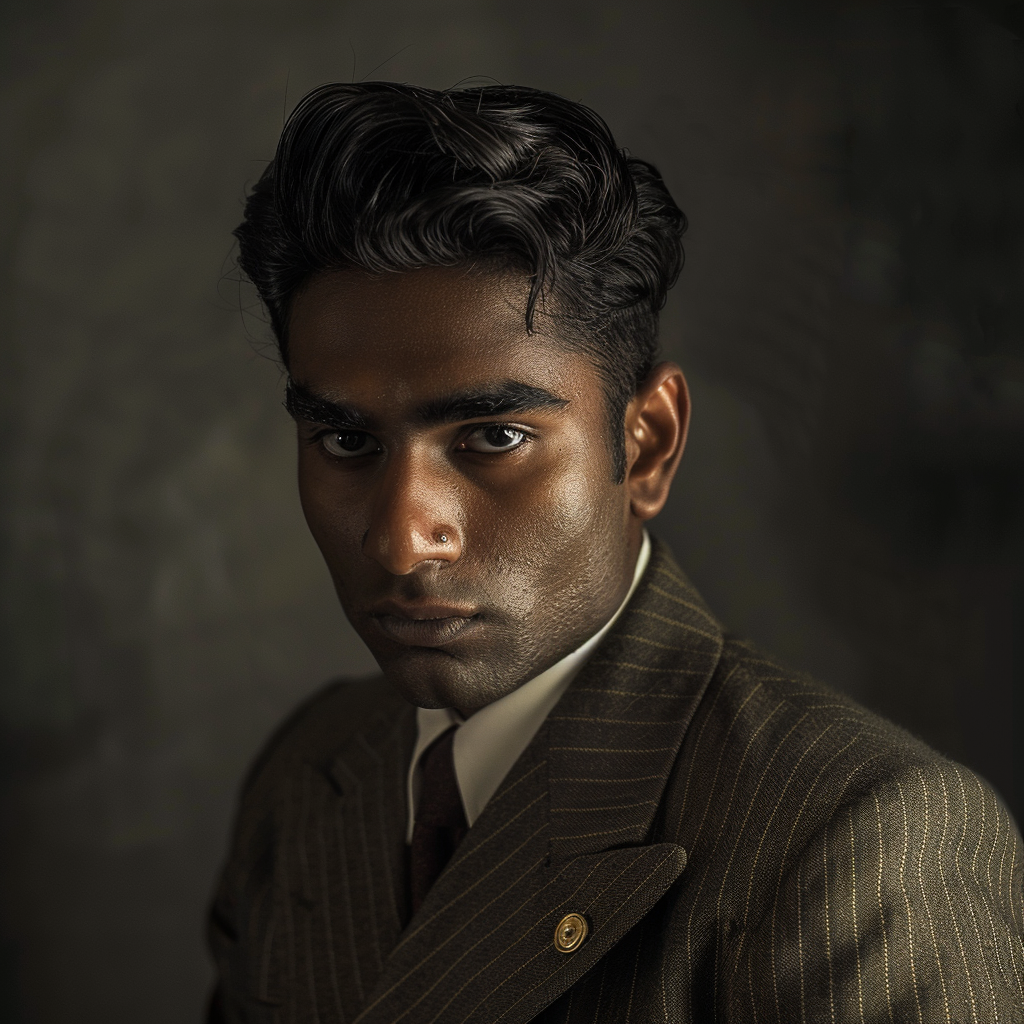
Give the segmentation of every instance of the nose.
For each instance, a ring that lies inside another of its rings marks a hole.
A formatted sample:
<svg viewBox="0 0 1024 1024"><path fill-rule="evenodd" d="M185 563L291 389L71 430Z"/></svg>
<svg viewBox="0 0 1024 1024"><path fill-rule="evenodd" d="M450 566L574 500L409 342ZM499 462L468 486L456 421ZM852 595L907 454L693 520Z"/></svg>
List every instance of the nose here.
<svg viewBox="0 0 1024 1024"><path fill-rule="evenodd" d="M453 563L461 556L462 536L457 524L455 492L451 481L440 467L430 467L428 459L410 452L402 455L391 454L382 470L381 485L371 512L371 521L363 539L363 551L393 575L407 575L426 562Z"/></svg>

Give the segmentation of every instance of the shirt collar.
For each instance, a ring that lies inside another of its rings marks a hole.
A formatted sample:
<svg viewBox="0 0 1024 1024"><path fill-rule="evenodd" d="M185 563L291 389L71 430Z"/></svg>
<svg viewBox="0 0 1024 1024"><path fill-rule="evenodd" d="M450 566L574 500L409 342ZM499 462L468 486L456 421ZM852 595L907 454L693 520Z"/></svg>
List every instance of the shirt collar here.
<svg viewBox="0 0 1024 1024"><path fill-rule="evenodd" d="M407 774L408 821L407 842L411 840L420 784L419 759L428 746L452 725L457 726L453 748L456 775L468 824L472 825L517 759L585 662L605 637L630 600L650 560L651 542L645 529L630 589L616 612L601 629L578 648L529 681L465 719L454 709L417 709L417 739Z"/></svg>

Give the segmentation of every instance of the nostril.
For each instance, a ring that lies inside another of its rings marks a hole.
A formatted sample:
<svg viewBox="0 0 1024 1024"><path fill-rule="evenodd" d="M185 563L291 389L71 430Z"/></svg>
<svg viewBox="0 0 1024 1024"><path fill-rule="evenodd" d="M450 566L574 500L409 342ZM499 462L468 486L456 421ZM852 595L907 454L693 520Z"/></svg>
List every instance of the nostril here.
<svg viewBox="0 0 1024 1024"><path fill-rule="evenodd" d="M461 555L461 544L458 532L450 527L421 529L413 522L407 520L397 521L395 517L383 517L370 525L363 537L363 552L394 575L404 575L415 570L418 564L430 562L455 562Z"/></svg>

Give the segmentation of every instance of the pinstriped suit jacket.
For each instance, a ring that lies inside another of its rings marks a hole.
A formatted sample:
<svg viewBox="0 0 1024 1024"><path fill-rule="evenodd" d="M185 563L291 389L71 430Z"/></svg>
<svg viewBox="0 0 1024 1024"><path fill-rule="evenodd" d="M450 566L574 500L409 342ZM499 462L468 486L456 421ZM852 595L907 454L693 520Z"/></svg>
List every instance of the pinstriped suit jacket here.
<svg viewBox="0 0 1024 1024"><path fill-rule="evenodd" d="M970 772L829 689L787 673L724 634L663 547L656 545L650 568L626 611L499 788L415 916L409 919L404 885L405 773L415 734L414 712L380 680L333 685L304 707L274 738L245 787L234 843L211 914L211 940L220 976L210 1021L288 1024L480 1024L727 1021L986 1022L1024 1020L1021 838L994 794ZM587 915L591 933L576 953L562 954L553 945L554 926L570 911Z"/></svg>

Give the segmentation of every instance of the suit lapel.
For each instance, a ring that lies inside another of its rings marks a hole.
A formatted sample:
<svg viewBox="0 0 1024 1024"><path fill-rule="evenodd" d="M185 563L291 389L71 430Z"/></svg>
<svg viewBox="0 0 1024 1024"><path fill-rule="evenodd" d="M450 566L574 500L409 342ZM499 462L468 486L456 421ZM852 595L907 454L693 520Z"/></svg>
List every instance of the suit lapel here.
<svg viewBox="0 0 1024 1024"><path fill-rule="evenodd" d="M531 1019L575 982L651 909L685 868L686 852L674 843L649 843L661 796L688 725L718 661L722 643L721 630L665 549L656 543L644 580L613 630L570 687L478 819L393 950L357 1021L361 1024L495 1024L520 1024ZM559 953L553 942L556 925L568 913L584 914L591 929L586 942L572 954Z"/></svg>
<svg viewBox="0 0 1024 1024"><path fill-rule="evenodd" d="M294 977L290 988L315 1019L352 1020L372 990L400 934L405 917L405 772L415 736L414 708L390 693L375 716L353 733L325 767L307 762L289 804L296 842L292 844L284 879L288 893L283 930L292 937L284 971Z"/></svg>
<svg viewBox="0 0 1024 1024"><path fill-rule="evenodd" d="M550 733L549 754L553 861L559 862L614 846L642 843L647 836L682 740L719 659L723 641L721 628L664 547L656 541L650 564L637 593L609 635L549 717Z"/></svg>

